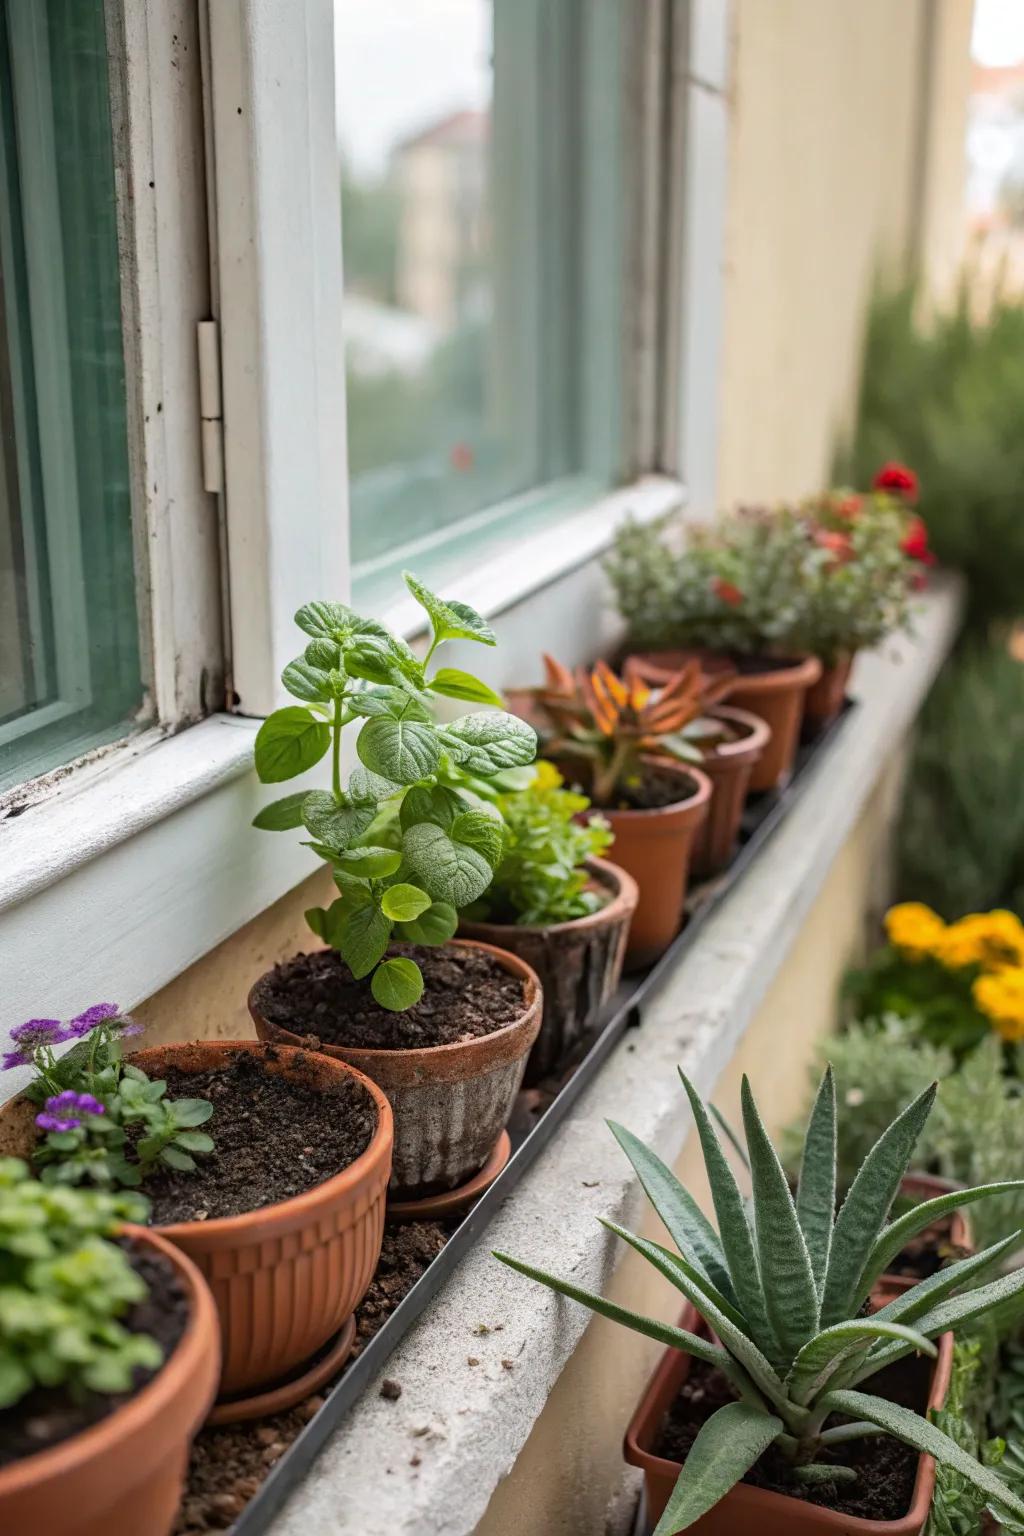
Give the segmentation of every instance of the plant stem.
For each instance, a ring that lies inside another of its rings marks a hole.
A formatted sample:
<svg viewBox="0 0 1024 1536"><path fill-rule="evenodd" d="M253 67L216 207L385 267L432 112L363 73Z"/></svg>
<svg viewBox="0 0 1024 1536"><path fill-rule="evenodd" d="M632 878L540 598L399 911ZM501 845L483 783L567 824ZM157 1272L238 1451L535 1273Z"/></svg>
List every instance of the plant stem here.
<svg viewBox="0 0 1024 1536"><path fill-rule="evenodd" d="M334 717L332 727L332 784L333 792L336 802L341 800L340 749L342 722L341 718L342 708L341 698L335 698L334 705Z"/></svg>

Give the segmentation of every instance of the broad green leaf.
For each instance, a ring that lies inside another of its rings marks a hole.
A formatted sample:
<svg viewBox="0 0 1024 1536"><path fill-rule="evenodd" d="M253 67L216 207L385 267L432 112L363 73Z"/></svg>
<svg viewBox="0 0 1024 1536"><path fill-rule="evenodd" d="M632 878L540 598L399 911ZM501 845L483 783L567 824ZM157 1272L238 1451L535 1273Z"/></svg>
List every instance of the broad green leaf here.
<svg viewBox="0 0 1024 1536"><path fill-rule="evenodd" d="M908 1106L876 1141L857 1174L834 1224L828 1268L822 1302L821 1322L823 1326L849 1319L864 1295L862 1276L933 1104L938 1085L933 1084Z"/></svg>
<svg viewBox="0 0 1024 1536"><path fill-rule="evenodd" d="M371 981L371 991L376 1001L385 1009L396 1012L403 1011L413 1006L423 994L424 985L422 973L414 961L405 957L395 957L384 961L374 972Z"/></svg>
<svg viewBox="0 0 1024 1536"><path fill-rule="evenodd" d="M334 858L338 868L364 879L383 879L395 874L401 866L402 856L398 851L385 847L374 846L362 847L357 846L337 853Z"/></svg>
<svg viewBox="0 0 1024 1536"><path fill-rule="evenodd" d="M693 1198L657 1155L635 1136L618 1123L609 1120L609 1127L631 1163L644 1190L682 1255L734 1305L736 1298L718 1236Z"/></svg>
<svg viewBox="0 0 1024 1536"><path fill-rule="evenodd" d="M8 1408L18 1402L30 1389L34 1384L33 1378L22 1363L6 1353L0 1359L0 1409Z"/></svg>
<svg viewBox="0 0 1024 1536"><path fill-rule="evenodd" d="M373 772L361 766L357 766L351 773L347 787L347 793L351 802L358 804L371 804L375 807L400 792L404 786L386 777Z"/></svg>
<svg viewBox="0 0 1024 1536"><path fill-rule="evenodd" d="M288 706L271 714L260 727L255 741L255 766L260 780L265 783L280 782L301 774L316 764L328 750L331 738L330 727L308 710L297 706Z"/></svg>
<svg viewBox="0 0 1024 1536"><path fill-rule="evenodd" d="M921 1334L931 1338L946 1331L958 1330L973 1319L1016 1300L1024 1307L1024 1270L1018 1270L960 1295L948 1297L915 1319L914 1328ZM858 1373L856 1380L862 1380L880 1368L907 1353L909 1348L894 1344L878 1357L877 1364L870 1359Z"/></svg>
<svg viewBox="0 0 1024 1536"><path fill-rule="evenodd" d="M175 1136L175 1144L191 1153L208 1154L214 1150L214 1141L208 1134L194 1130L184 1130Z"/></svg>
<svg viewBox="0 0 1024 1536"><path fill-rule="evenodd" d="M466 808L464 798L454 789L443 785L425 786L417 785L408 790L401 803L400 820L403 831L419 823L433 823L448 832L457 816Z"/></svg>
<svg viewBox="0 0 1024 1536"><path fill-rule="evenodd" d="M805 1239L818 1292L822 1293L827 1272L835 1210L836 1190L836 1106L834 1076L829 1063L822 1078L808 1124L800 1171L796 1203L797 1216Z"/></svg>
<svg viewBox="0 0 1024 1536"><path fill-rule="evenodd" d="M373 896L367 883L356 874L352 874L340 867L333 866L333 880L344 899L351 905L365 905L373 902Z"/></svg>
<svg viewBox="0 0 1024 1536"><path fill-rule="evenodd" d="M338 602L316 601L299 608L294 617L295 624L306 633L315 638L328 639L336 638L338 633L350 628L357 617L353 610Z"/></svg>
<svg viewBox="0 0 1024 1536"><path fill-rule="evenodd" d="M761 1119L746 1074L740 1090L745 1134L750 1158L755 1226L762 1286L769 1319L784 1353L792 1359L818 1329L818 1295L811 1264L785 1173Z"/></svg>
<svg viewBox="0 0 1024 1536"><path fill-rule="evenodd" d="M306 795L302 809L302 822L319 842L333 849L344 849L370 827L377 809L372 805L339 805L331 793L324 791L311 791Z"/></svg>
<svg viewBox="0 0 1024 1536"><path fill-rule="evenodd" d="M481 680L462 670L450 668L442 668L429 681L428 686L431 691L453 698L475 703L489 704L501 708L504 702L502 697Z"/></svg>
<svg viewBox="0 0 1024 1536"><path fill-rule="evenodd" d="M451 751L465 771L485 778L498 772L531 763L536 755L537 739L534 729L516 716L502 711L468 714L447 725L441 733L444 743Z"/></svg>
<svg viewBox="0 0 1024 1536"><path fill-rule="evenodd" d="M183 1128L193 1128L205 1123L210 1119L214 1112L214 1106L210 1101L196 1097L172 1100L170 1104L170 1114L175 1124Z"/></svg>
<svg viewBox="0 0 1024 1536"><path fill-rule="evenodd" d="M409 870L435 901L445 902L456 908L465 906L480 896L490 883L493 871L486 859L473 848L453 841L441 828L431 823L423 823L409 828L403 835L402 851Z"/></svg>
<svg viewBox="0 0 1024 1536"><path fill-rule="evenodd" d="M468 605L452 600L442 600L430 591L409 572L403 572L403 577L410 593L427 612L431 622L435 637L438 641L461 638L477 641L492 646L496 644L496 636L480 615Z"/></svg>
<svg viewBox="0 0 1024 1536"><path fill-rule="evenodd" d="M382 687L350 695L346 701L348 708L354 715L369 718L384 717L400 720L417 720L423 722L432 720L431 712L416 696L401 688L395 687Z"/></svg>
<svg viewBox="0 0 1024 1536"><path fill-rule="evenodd" d="M505 843L503 823L484 810L475 809L461 813L452 823L450 834L453 841L473 848L484 858L493 871L501 860Z"/></svg>
<svg viewBox="0 0 1024 1536"><path fill-rule="evenodd" d="M706 1110L691 1082L680 1069L680 1076L690 1102L700 1140L718 1223L720 1240L737 1300L750 1328L752 1338L773 1363L779 1363L782 1353L777 1336L768 1318L760 1276L759 1263L742 1196Z"/></svg>
<svg viewBox="0 0 1024 1536"><path fill-rule="evenodd" d="M293 830L303 825L302 811L303 803L307 796L307 792L296 792L268 804L263 807L253 819L252 825L262 830L276 831Z"/></svg>
<svg viewBox="0 0 1024 1536"><path fill-rule="evenodd" d="M384 717L369 720L359 733L356 743L356 749L361 762L373 772L401 784L413 784L432 775L440 765L441 747L438 733L432 725L418 720L400 720Z"/></svg>
<svg viewBox="0 0 1024 1536"><path fill-rule="evenodd" d="M305 919L312 932L331 948L339 949L342 916L354 907L346 898L338 898L327 908L311 908L304 912ZM369 905L369 897L367 892L367 900L359 905Z"/></svg>
<svg viewBox="0 0 1024 1536"><path fill-rule="evenodd" d="M990 1469L983 1466L928 1420L906 1408L869 1394L847 1389L827 1394L822 1401L833 1411L876 1424L885 1431L954 1470L993 1500L1019 1518L1024 1518L1024 1501Z"/></svg>
<svg viewBox="0 0 1024 1536"><path fill-rule="evenodd" d="M345 653L345 661L346 671L353 677L373 683L384 685L391 683L395 675L395 662L388 646L365 639L360 643L347 647Z"/></svg>
<svg viewBox="0 0 1024 1536"><path fill-rule="evenodd" d="M587 1307L591 1310L657 1341L719 1368L730 1379L744 1378L736 1363L725 1349L691 1332L663 1322L645 1317L559 1277L534 1267L501 1251L494 1251L494 1257L514 1270Z"/></svg>
<svg viewBox="0 0 1024 1536"><path fill-rule="evenodd" d="M396 922L410 923L422 915L431 905L431 898L423 891L410 883L401 883L386 889L381 900L381 908L386 916Z"/></svg>
<svg viewBox="0 0 1024 1536"><path fill-rule="evenodd" d="M311 665L305 658L299 658L286 666L281 675L282 684L289 693L308 702L327 702L334 696L328 671Z"/></svg>
<svg viewBox="0 0 1024 1536"><path fill-rule="evenodd" d="M924 1335L906 1326L874 1315L837 1324L821 1332L801 1349L786 1382L787 1389L799 1404L809 1404L819 1395L835 1372L851 1353L863 1350L879 1340L897 1340L907 1345L908 1349L934 1356L937 1350Z"/></svg>
<svg viewBox="0 0 1024 1536"><path fill-rule="evenodd" d="M305 648L303 660L310 666L326 673L342 670L341 648L336 641L325 639L311 639Z"/></svg>
<svg viewBox="0 0 1024 1536"><path fill-rule="evenodd" d="M406 942L431 946L441 946L453 937L458 927L458 915L454 907L448 903L435 901L419 918L399 924L396 930L397 936Z"/></svg>
<svg viewBox="0 0 1024 1536"><path fill-rule="evenodd" d="M343 912L338 933L338 949L355 978L359 979L370 973L385 954L391 934L391 922L375 905L369 905Z"/></svg>
<svg viewBox="0 0 1024 1536"><path fill-rule="evenodd" d="M674 1536L692 1526L723 1499L759 1459L784 1429L783 1422L775 1416L744 1402L734 1402L721 1407L706 1420L693 1443L662 1516L655 1529L654 1536Z"/></svg>
<svg viewBox="0 0 1024 1536"><path fill-rule="evenodd" d="M865 1294L909 1240L937 1220L978 1200L1001 1194L1015 1193L1024 1190L1024 1181L1004 1181L948 1193L923 1202L885 1228L872 1248L865 1264L859 1287Z"/></svg>
<svg viewBox="0 0 1024 1536"><path fill-rule="evenodd" d="M188 1172L193 1171L196 1165L193 1158L188 1153L172 1144L168 1144L160 1153L160 1160L177 1171Z"/></svg>

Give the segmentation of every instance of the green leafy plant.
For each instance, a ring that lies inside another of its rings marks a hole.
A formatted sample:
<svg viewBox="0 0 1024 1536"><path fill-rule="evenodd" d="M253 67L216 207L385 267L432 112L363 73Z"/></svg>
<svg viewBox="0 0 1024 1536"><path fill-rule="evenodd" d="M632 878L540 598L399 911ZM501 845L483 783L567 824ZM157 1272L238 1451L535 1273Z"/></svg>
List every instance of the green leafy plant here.
<svg viewBox="0 0 1024 1536"><path fill-rule="evenodd" d="M887 1217L936 1095L933 1083L896 1118L871 1149L836 1215L836 1102L832 1072L826 1070L812 1110L797 1192L793 1195L745 1078L742 1089L743 1122L753 1195L747 1207L707 1111L688 1079L681 1074L697 1126L718 1223L717 1232L662 1160L621 1126L611 1127L677 1248L676 1253L607 1220L603 1223L632 1246L691 1303L720 1342L643 1316L502 1253L501 1261L594 1310L720 1369L737 1396L709 1417L698 1434L654 1536L668 1536L688 1528L725 1496L772 1444L780 1451L795 1484L837 1484L855 1479L855 1470L831 1459L837 1445L884 1431L949 1465L997 1502L1024 1518L1024 1501L924 1417L858 1388L884 1367L914 1352L935 1356L934 1338L996 1308L1021 1306L1024 1272L1001 1277L956 1296L955 1290L999 1262L1017 1235L940 1271L868 1315L862 1311L875 1283L909 1238L952 1210L1024 1185L1005 1181L928 1200L891 1222Z"/></svg>
<svg viewBox="0 0 1024 1536"><path fill-rule="evenodd" d="M1005 1460L1006 1442L998 1437L986 1438L985 1428L992 1387L993 1369L996 1346L994 1331L982 1321L969 1335L956 1341L949 1389L943 1408L933 1412L933 1421L938 1429L951 1438L964 1452L990 1466L1000 1466L1000 1474L1006 1482L1012 1482ZM987 1504L986 1494L952 1466L939 1464L936 1469L936 1482L926 1536L979 1536L982 1516ZM1016 1521L1011 1528L1020 1529Z"/></svg>
<svg viewBox="0 0 1024 1536"><path fill-rule="evenodd" d="M487 796L488 784L504 771L531 762L536 752L536 735L526 723L500 709L468 714L449 722L438 721L433 710L439 697L500 706L501 698L475 676L454 667L428 671L435 652L446 641L462 639L493 646L496 637L480 616L464 603L440 600L407 572L405 582L430 619L431 641L424 661L381 625L336 602L314 602L298 610L294 622L310 639L303 652L281 675L285 688L303 703L278 710L264 721L256 738L255 765L263 783L282 782L305 772L330 753L331 788L293 793L261 810L253 825L274 832L305 827L312 850L331 865L340 896L327 908L305 913L313 933L339 952L355 979L369 977L372 994L381 1006L399 1012L415 1004L424 990L421 970L408 956L385 957L393 937L419 944L444 944L457 930L457 911L483 895L504 852L504 831L499 811ZM341 744L344 727L358 724L357 766L342 785Z"/></svg>
<svg viewBox="0 0 1024 1536"><path fill-rule="evenodd" d="M989 1411L988 1429L993 1438L992 1444L1001 1448L1000 1462L1002 1478L1024 1497L1024 1345L1019 1336L1011 1335L1002 1340L992 1381L992 1399ZM1024 1533L1024 1521L1008 1516L1005 1510L992 1510L1001 1528L1018 1536Z"/></svg>
<svg viewBox="0 0 1024 1536"><path fill-rule="evenodd" d="M475 919L531 925L551 925L570 921L596 911L603 902L600 893L591 888L585 861L604 853L614 839L608 823L598 815L583 823L575 819L590 808L589 798L565 788L561 775L551 763L540 761L526 787L501 794L497 801L506 829L505 851L488 891L468 912Z"/></svg>
<svg viewBox="0 0 1024 1536"><path fill-rule="evenodd" d="M29 1178L25 1164L15 1159L0 1159L0 1410L18 1403L36 1388L66 1388L77 1399L90 1391L111 1394L130 1390L136 1369L158 1369L163 1357L159 1345L147 1335L129 1332L119 1320L130 1306L145 1299L148 1290L123 1249L110 1240L123 1220L139 1220L146 1207L137 1197L47 1186Z"/></svg>

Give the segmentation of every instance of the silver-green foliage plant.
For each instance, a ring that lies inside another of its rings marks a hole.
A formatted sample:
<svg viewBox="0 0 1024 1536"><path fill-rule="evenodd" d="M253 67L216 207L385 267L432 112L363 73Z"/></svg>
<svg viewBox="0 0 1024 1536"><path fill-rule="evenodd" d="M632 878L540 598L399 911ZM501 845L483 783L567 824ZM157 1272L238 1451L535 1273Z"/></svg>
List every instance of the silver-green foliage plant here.
<svg viewBox="0 0 1024 1536"><path fill-rule="evenodd" d="M384 1007L399 1012L415 1004L424 990L421 969L408 956L385 957L393 936L417 944L443 944L455 934L458 911L486 891L504 850L501 814L485 794L490 781L506 770L531 763L537 748L532 727L500 708L468 714L446 724L435 717L439 696L500 707L502 700L482 681L456 668L428 669L440 644L459 639L495 645L494 632L469 605L439 599L407 572L405 582L430 619L431 643L423 661L385 627L336 602L314 602L299 609L294 621L309 638L303 653L283 670L282 685L302 703L278 710L265 720L256 738L255 765L263 783L282 782L302 774L330 753L331 788L294 793L262 809L253 825L275 832L303 827L310 835L309 846L330 865L341 896L329 907L305 913L312 930L339 953L357 980L370 975L373 997ZM360 726L355 748L360 763L342 784L341 738L349 725Z"/></svg>
<svg viewBox="0 0 1024 1536"><path fill-rule="evenodd" d="M110 1240L124 1219L144 1219L146 1205L137 1196L50 1186L30 1179L24 1162L0 1158L0 1410L16 1404L36 1388L65 1388L77 1398L88 1391L114 1394L130 1390L137 1369L155 1370L162 1362L162 1348L148 1335L130 1332L120 1320L129 1307L145 1299L148 1290L123 1249Z"/></svg>
<svg viewBox="0 0 1024 1536"><path fill-rule="evenodd" d="M933 1083L904 1109L873 1145L836 1214L836 1100L832 1071L827 1069L812 1110L795 1197L744 1078L741 1100L752 1196L745 1201L704 1104L681 1073L694 1115L717 1217L717 1232L690 1194L656 1155L620 1125L610 1126L676 1246L676 1253L606 1220L604 1224L632 1246L691 1303L720 1342L643 1316L502 1253L496 1256L526 1275L636 1330L720 1369L737 1397L708 1417L693 1445L654 1536L685 1531L717 1504L773 1444L781 1452L795 1485L849 1483L857 1474L832 1458L836 1448L854 1439L886 1432L955 1469L1001 1506L1024 1518L1024 1501L926 1418L860 1388L880 1370L909 1354L937 1355L933 1339L997 1307L1009 1312L1024 1294L1024 1271L952 1294L999 1262L1018 1234L936 1273L872 1313L862 1311L877 1281L909 1238L954 1209L1012 1189L1024 1189L1024 1182L1004 1182L935 1197L893 1221L888 1215L936 1095Z"/></svg>

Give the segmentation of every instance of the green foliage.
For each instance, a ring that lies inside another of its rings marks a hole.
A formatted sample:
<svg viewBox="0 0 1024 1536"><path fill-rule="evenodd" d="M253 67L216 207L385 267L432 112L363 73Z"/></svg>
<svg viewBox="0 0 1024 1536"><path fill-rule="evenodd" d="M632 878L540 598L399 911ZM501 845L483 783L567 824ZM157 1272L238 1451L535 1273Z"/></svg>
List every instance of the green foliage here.
<svg viewBox="0 0 1024 1536"><path fill-rule="evenodd" d="M1005 1255L1013 1238L936 1273L870 1314L862 1309L880 1275L904 1242L952 1210L1004 1193L1024 1191L1024 1180L959 1191L926 1201L891 1223L888 1214L932 1105L936 1084L930 1084L884 1130L858 1170L837 1216L830 1195L838 1181L832 1129L837 1113L832 1071L827 1070L818 1089L795 1200L745 1078L742 1091L744 1131L753 1192L744 1200L710 1118L690 1082L682 1076L697 1125L717 1220L717 1233L660 1158L620 1127L612 1128L678 1250L676 1254L607 1220L603 1224L630 1244L694 1306L721 1344L646 1318L502 1253L495 1256L526 1275L616 1321L720 1367L739 1399L707 1418L654 1535L667 1536L691 1526L723 1498L770 1443L778 1447L796 1482L850 1480L850 1468L836 1474L829 1461L830 1446L882 1430L927 1453L1023 1519L1024 1500L939 1428L906 1409L857 1388L881 1369L911 1353L936 1354L934 1339L996 1310L1007 1316L1024 1308L1024 1271L973 1285ZM830 1424L833 1413L853 1422Z"/></svg>
<svg viewBox="0 0 1024 1536"><path fill-rule="evenodd" d="M852 442L839 454L838 477L848 483L867 484L878 465L893 458L913 466L921 481L920 510L927 523L932 544L942 563L963 571L970 581L971 617L977 622L1020 613L1024 582L1024 436L1019 428L1024 407L1024 308L1011 297L996 296L983 319L974 319L966 281L954 306L919 323L919 295L913 284L876 295L868 321L857 424Z"/></svg>
<svg viewBox="0 0 1024 1536"><path fill-rule="evenodd" d="M992 1467L1002 1460L1003 1444L1000 1440L982 1441L986 1412L985 1387L991 1375L993 1346L976 1334L956 1340L950 1384L944 1407L931 1415L936 1426L967 1453ZM986 1499L985 1493L951 1466L939 1464L936 1470L936 1483L926 1536L979 1536Z"/></svg>
<svg viewBox="0 0 1024 1536"><path fill-rule="evenodd" d="M1004 645L979 641L964 645L942 671L924 707L898 825L898 891L930 905L946 919L991 908L1006 908L1024 914L1024 669Z"/></svg>
<svg viewBox="0 0 1024 1536"><path fill-rule="evenodd" d="M413 1006L423 991L422 973L407 957L385 958L393 937L421 944L444 944L457 929L457 910L477 900L489 885L504 850L504 828L491 783L501 772L531 763L536 751L536 735L523 721L501 710L473 713L444 724L434 714L438 696L498 705L502 700L482 681L459 669L427 670L438 645L457 638L494 646L494 632L469 605L439 598L406 572L406 585L429 617L433 639L422 663L402 640L338 602L311 602L296 613L296 624L310 639L302 655L283 670L282 683L306 707L288 706L266 718L256 738L256 768L262 782L276 782L295 777L331 752L332 788L289 795L260 811L253 825L277 832L305 826L313 852L330 864L341 896L329 906L305 913L312 932L338 951L356 979L369 977L372 994L381 1006L398 1012ZM359 764L342 788L340 744L343 728L359 723L356 745Z"/></svg>
<svg viewBox="0 0 1024 1536"><path fill-rule="evenodd" d="M601 855L613 841L608 823L598 815L583 824L574 819L589 808L588 798L563 787L562 777L552 765L543 761L537 764L535 776L526 787L499 795L498 804L505 822L506 836L504 852L488 891L468 915L483 920L531 925L553 925L588 915L602 905L602 895L589 888L585 860Z"/></svg>
<svg viewBox="0 0 1024 1536"><path fill-rule="evenodd" d="M161 1348L149 1336L130 1333L117 1319L147 1295L146 1285L133 1269L125 1252L109 1239L123 1220L139 1220L145 1205L132 1196L51 1187L30 1179L25 1165L13 1159L0 1159L0 1410L18 1403L35 1388L66 1388L76 1396L88 1391L115 1393L130 1390L136 1369L157 1369L162 1362Z"/></svg>
<svg viewBox="0 0 1024 1536"><path fill-rule="evenodd" d="M1019 1337L1010 1337L1003 1341L995 1368L993 1384L993 1399L989 1414L989 1432L995 1437L991 1443L1002 1451L999 1459L1002 1477L1019 1494L1024 1493L1024 1345ZM1024 1531L1024 1522L1015 1519L1004 1511L994 1508L991 1512L997 1517L1000 1528L1020 1536Z"/></svg>
<svg viewBox="0 0 1024 1536"><path fill-rule="evenodd" d="M849 970L843 978L842 993L859 1018L866 1021L897 1017L908 1022L924 1041L963 1054L991 1035L992 1023L975 1004L971 986L978 972L976 967L949 968L931 955L912 960L904 957L897 948L887 945L874 952L863 966Z"/></svg>

